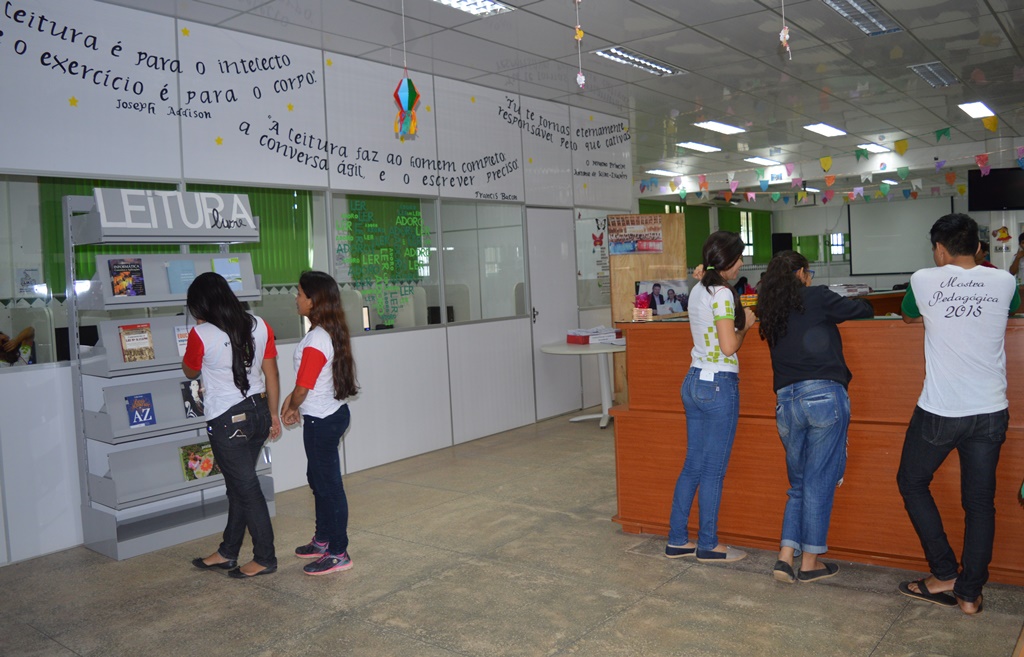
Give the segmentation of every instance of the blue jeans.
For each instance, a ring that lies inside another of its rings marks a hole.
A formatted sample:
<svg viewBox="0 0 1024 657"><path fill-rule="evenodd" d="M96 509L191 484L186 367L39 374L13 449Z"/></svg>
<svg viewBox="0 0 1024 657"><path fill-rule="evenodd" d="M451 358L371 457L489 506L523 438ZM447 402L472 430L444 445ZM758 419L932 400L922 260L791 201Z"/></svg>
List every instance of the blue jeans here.
<svg viewBox="0 0 1024 657"><path fill-rule="evenodd" d="M711 381L700 380L701 369L691 367L682 385L681 392L686 415L687 451L683 468L676 484L670 519L669 544L681 546L689 541L687 523L694 497L698 498L699 522L697 545L699 550L713 550L718 544L717 529L718 513L722 492L722 486L737 428L739 408L739 381L737 373L717 372Z"/></svg>
<svg viewBox="0 0 1024 657"><path fill-rule="evenodd" d="M831 380L806 380L784 387L777 392L776 420L779 435L785 449L789 488L782 526L781 545L812 554L821 554L827 551L827 538L835 491L845 471L847 455L846 449L850 412L849 397L843 385Z"/></svg>
<svg viewBox="0 0 1024 657"><path fill-rule="evenodd" d="M956 579L953 592L964 601L974 602L988 579L995 529L995 507L996 469L1002 445L1005 440L1009 417L1008 410L966 417L945 417L933 414L916 407L907 430L897 477L897 481L907 512L920 540L932 574L939 580ZM954 448L958 451L961 474L961 498L965 516L965 527L961 572L956 556L945 535L942 520L929 488L935 472Z"/></svg>
<svg viewBox="0 0 1024 657"><path fill-rule="evenodd" d="M268 508L256 470L263 446L269 435L271 424L271 416L265 392L247 398L219 416L207 422L207 430L216 463L223 473L229 505L227 522L218 552L225 559L234 560L238 558L246 528L253 541L253 560L264 567L277 566L274 544L274 535Z"/></svg>
<svg viewBox="0 0 1024 657"><path fill-rule="evenodd" d="M348 405L344 404L333 414L324 418L303 415L303 439L307 462L307 479L314 496L315 506L315 540L328 543L328 553L337 555L347 551L348 541L347 529L348 515L347 498L343 487L339 451L340 441L350 423L350 413Z"/></svg>

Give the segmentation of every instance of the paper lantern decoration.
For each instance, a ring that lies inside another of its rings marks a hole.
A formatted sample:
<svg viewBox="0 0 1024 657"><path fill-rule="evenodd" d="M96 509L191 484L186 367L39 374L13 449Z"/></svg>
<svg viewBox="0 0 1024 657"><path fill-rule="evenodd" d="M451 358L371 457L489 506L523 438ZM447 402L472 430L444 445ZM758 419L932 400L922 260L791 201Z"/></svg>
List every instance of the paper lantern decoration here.
<svg viewBox="0 0 1024 657"><path fill-rule="evenodd" d="M789 59L792 60L792 55L791 50L789 44L789 30L788 26L784 26L780 32L779 36L782 47L784 48L789 55Z"/></svg>
<svg viewBox="0 0 1024 657"><path fill-rule="evenodd" d="M415 135L417 127L415 109L419 96L415 86L411 79L406 75L399 83L394 93L394 98L400 109L396 117L394 129L396 134L402 137Z"/></svg>

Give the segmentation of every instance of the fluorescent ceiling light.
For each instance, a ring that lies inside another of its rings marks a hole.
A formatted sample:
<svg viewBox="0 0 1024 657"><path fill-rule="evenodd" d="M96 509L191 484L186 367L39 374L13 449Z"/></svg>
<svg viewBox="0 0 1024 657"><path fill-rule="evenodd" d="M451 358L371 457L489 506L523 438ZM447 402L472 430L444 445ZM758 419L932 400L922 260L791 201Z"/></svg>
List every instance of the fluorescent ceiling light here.
<svg viewBox="0 0 1024 657"><path fill-rule="evenodd" d="M882 183L892 185L898 186L899 182L892 180L888 179L884 179L883 181L882 179Z"/></svg>
<svg viewBox="0 0 1024 657"><path fill-rule="evenodd" d="M754 164L765 166L771 166L780 165L780 162L760 157L750 157L748 158L744 158L744 161Z"/></svg>
<svg viewBox="0 0 1024 657"><path fill-rule="evenodd" d="M720 152L722 149L712 146L690 141L675 144L680 147L704 153Z"/></svg>
<svg viewBox="0 0 1024 657"><path fill-rule="evenodd" d="M622 46L615 46L594 51L594 54L618 63L635 67L657 76L671 76L686 73L686 71L674 67L667 63Z"/></svg>
<svg viewBox="0 0 1024 657"><path fill-rule="evenodd" d="M717 122L718 121L703 121L705 122L694 123L695 126L703 128L728 135L746 132L741 128Z"/></svg>
<svg viewBox="0 0 1024 657"><path fill-rule="evenodd" d="M833 137L846 135L848 133L823 123L808 125L803 127L806 129L826 137Z"/></svg>
<svg viewBox="0 0 1024 657"><path fill-rule="evenodd" d="M907 67L927 82L934 88L950 86L960 82L953 72L940 62L937 61L915 65Z"/></svg>
<svg viewBox="0 0 1024 657"><path fill-rule="evenodd" d="M964 103L957 106L972 118L984 118L994 116L994 114L983 102L975 102L971 103Z"/></svg>
<svg viewBox="0 0 1024 657"><path fill-rule="evenodd" d="M880 8L869 0L823 0L824 4L833 9L870 37L889 33L902 31L901 27Z"/></svg>
<svg viewBox="0 0 1024 657"><path fill-rule="evenodd" d="M866 144L859 144L857 148L866 150L871 153L878 154L884 153L891 152L890 149L880 145L872 143L868 143Z"/></svg>
<svg viewBox="0 0 1024 657"><path fill-rule="evenodd" d="M514 11L515 8L493 0L433 0L436 2L471 14L477 17L484 17Z"/></svg>
<svg viewBox="0 0 1024 657"><path fill-rule="evenodd" d="M645 173L658 176L664 176L671 177L682 176L687 175L680 172L671 171L659 169L655 169L653 170L647 170Z"/></svg>
<svg viewBox="0 0 1024 657"><path fill-rule="evenodd" d="M820 189L812 187L807 187L802 191L805 191L809 193L819 193Z"/></svg>

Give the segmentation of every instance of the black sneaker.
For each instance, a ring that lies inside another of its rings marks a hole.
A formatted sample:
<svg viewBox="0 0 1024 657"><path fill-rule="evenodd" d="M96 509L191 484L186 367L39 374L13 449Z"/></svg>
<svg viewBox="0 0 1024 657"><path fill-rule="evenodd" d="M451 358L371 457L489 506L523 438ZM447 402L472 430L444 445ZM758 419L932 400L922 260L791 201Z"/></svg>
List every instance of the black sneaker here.
<svg viewBox="0 0 1024 657"><path fill-rule="evenodd" d="M314 537L310 543L296 548L295 553L296 556L302 558L319 558L327 553L328 543L322 543L318 541Z"/></svg>
<svg viewBox="0 0 1024 657"><path fill-rule="evenodd" d="M344 571L352 568L353 564L346 552L339 555L325 554L316 561L305 566L302 571L309 575L325 575L333 572Z"/></svg>

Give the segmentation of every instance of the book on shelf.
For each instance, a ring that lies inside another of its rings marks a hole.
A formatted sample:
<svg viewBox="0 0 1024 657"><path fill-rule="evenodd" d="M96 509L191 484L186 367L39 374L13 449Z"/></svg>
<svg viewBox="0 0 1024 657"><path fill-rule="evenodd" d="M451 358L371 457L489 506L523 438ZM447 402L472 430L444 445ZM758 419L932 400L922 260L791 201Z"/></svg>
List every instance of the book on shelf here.
<svg viewBox="0 0 1024 657"><path fill-rule="evenodd" d="M179 447L179 454L182 470L186 481L192 481L221 473L219 466L216 464L210 441L196 444Z"/></svg>
<svg viewBox="0 0 1024 657"><path fill-rule="evenodd" d="M205 391L199 379L192 379L194 380L182 381L180 385L181 392L186 418L196 418L204 415L204 395Z"/></svg>
<svg viewBox="0 0 1024 657"><path fill-rule="evenodd" d="M156 422L154 407L151 393L142 393L140 394L125 396L126 404L126 408L129 424L129 428L133 428L155 424Z"/></svg>
<svg viewBox="0 0 1024 657"><path fill-rule="evenodd" d="M228 257L224 258L212 258L212 270L226 279L232 291L239 292L243 290L243 282L241 272L239 257Z"/></svg>
<svg viewBox="0 0 1024 657"><path fill-rule="evenodd" d="M188 288L191 283L196 277L195 264L193 260L189 259L184 259L180 260L172 260L167 262L167 271L169 286L169 290L171 294L187 294Z"/></svg>
<svg viewBox="0 0 1024 657"><path fill-rule="evenodd" d="M175 326L174 329L175 337L178 351L178 355L183 357L185 355L188 339L189 330L188 326L183 325L181 326Z"/></svg>
<svg viewBox="0 0 1024 657"><path fill-rule="evenodd" d="M113 258L108 260L108 265L111 281L113 296L141 296L146 295L141 258Z"/></svg>
<svg viewBox="0 0 1024 657"><path fill-rule="evenodd" d="M149 322L140 324L118 326L123 355L123 362L127 363L151 360L155 358L151 328Z"/></svg>

